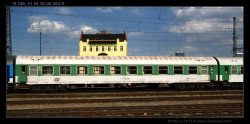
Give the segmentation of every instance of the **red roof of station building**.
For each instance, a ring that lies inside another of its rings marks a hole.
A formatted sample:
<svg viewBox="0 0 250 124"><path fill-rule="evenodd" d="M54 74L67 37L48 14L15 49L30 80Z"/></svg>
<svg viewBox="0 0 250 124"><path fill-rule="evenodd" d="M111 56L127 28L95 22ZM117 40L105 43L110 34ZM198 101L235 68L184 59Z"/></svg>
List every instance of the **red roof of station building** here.
<svg viewBox="0 0 250 124"><path fill-rule="evenodd" d="M118 40L117 39L118 37L121 42L125 41L123 40L127 40L125 31L123 34L115 34L105 33L101 32L103 33L91 34L83 34L83 31L80 36L80 40L82 40L84 42L88 41L86 40L89 39L89 41L105 41L110 42Z"/></svg>

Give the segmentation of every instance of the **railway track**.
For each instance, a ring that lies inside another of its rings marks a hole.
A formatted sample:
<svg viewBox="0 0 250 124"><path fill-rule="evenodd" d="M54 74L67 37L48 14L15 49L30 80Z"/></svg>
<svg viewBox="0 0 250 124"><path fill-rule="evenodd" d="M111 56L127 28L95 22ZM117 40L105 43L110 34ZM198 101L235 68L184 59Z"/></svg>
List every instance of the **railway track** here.
<svg viewBox="0 0 250 124"><path fill-rule="evenodd" d="M7 117L243 117L243 91L239 90L227 90L225 91L186 91L174 92L170 91L160 92L151 91L149 92L124 92L118 93L114 92L96 93L79 93L47 94L7 94Z"/></svg>

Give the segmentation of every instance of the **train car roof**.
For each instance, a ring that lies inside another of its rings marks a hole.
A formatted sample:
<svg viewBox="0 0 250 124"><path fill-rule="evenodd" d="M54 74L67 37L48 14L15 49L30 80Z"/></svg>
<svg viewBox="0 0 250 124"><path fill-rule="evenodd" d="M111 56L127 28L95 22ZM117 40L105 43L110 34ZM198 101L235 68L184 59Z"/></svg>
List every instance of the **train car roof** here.
<svg viewBox="0 0 250 124"><path fill-rule="evenodd" d="M166 64L181 65L179 64L186 65L186 64L193 65L215 65L217 64L216 60L212 57L185 57L165 56L17 56L16 63L17 64L114 64L112 65L121 64L128 64L132 65L139 64Z"/></svg>
<svg viewBox="0 0 250 124"><path fill-rule="evenodd" d="M216 57L220 63L220 65L243 65L243 57Z"/></svg>

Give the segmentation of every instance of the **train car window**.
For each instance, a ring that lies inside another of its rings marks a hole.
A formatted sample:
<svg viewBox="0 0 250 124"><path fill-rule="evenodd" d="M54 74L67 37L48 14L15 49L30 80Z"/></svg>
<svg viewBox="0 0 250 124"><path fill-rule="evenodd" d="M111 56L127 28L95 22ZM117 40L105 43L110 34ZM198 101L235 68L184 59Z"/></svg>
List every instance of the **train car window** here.
<svg viewBox="0 0 250 124"><path fill-rule="evenodd" d="M37 75L37 66L30 66L30 75Z"/></svg>
<svg viewBox="0 0 250 124"><path fill-rule="evenodd" d="M241 68L241 74L243 74L244 70L243 65Z"/></svg>
<svg viewBox="0 0 250 124"><path fill-rule="evenodd" d="M159 74L168 74L168 66L159 66Z"/></svg>
<svg viewBox="0 0 250 124"><path fill-rule="evenodd" d="M110 73L111 75L116 74L121 74L121 67L119 66L111 66Z"/></svg>
<svg viewBox="0 0 250 124"><path fill-rule="evenodd" d="M52 75L53 71L53 66L43 66L42 69L42 74L45 75Z"/></svg>
<svg viewBox="0 0 250 124"><path fill-rule="evenodd" d="M77 69L77 74L80 75L88 74L88 73L87 69L88 70L87 66L78 66Z"/></svg>
<svg viewBox="0 0 250 124"><path fill-rule="evenodd" d="M128 74L137 74L137 67L135 66L128 66L127 71Z"/></svg>
<svg viewBox="0 0 250 124"><path fill-rule="evenodd" d="M174 66L174 74L183 74L183 67L181 66Z"/></svg>
<svg viewBox="0 0 250 124"><path fill-rule="evenodd" d="M95 66L94 69L94 74L104 74L104 66Z"/></svg>
<svg viewBox="0 0 250 124"><path fill-rule="evenodd" d="M60 66L60 75L69 75L70 73L70 66Z"/></svg>
<svg viewBox="0 0 250 124"><path fill-rule="evenodd" d="M143 69L143 73L146 74L152 74L153 73L152 66L144 66Z"/></svg>
<svg viewBox="0 0 250 124"><path fill-rule="evenodd" d="M22 74L24 75L26 71L25 66L22 66Z"/></svg>
<svg viewBox="0 0 250 124"><path fill-rule="evenodd" d="M197 66L189 66L189 74L197 74Z"/></svg>
<svg viewBox="0 0 250 124"><path fill-rule="evenodd" d="M228 72L228 67L226 65L225 70L225 74L229 73Z"/></svg>
<svg viewBox="0 0 250 124"><path fill-rule="evenodd" d="M231 74L232 73L233 74L237 74L237 66L232 66Z"/></svg>
<svg viewBox="0 0 250 124"><path fill-rule="evenodd" d="M201 66L202 75L203 74L207 74L207 66Z"/></svg>

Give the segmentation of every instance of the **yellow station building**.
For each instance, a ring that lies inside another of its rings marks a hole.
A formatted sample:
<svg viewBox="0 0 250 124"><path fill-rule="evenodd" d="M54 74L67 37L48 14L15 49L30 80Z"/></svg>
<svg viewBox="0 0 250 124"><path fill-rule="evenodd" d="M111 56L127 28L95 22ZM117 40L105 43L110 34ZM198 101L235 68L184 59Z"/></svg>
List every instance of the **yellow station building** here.
<svg viewBox="0 0 250 124"><path fill-rule="evenodd" d="M101 31L101 33L93 34L85 34L82 32L80 36L79 48L79 52L80 56L127 56L128 51L127 48L127 39L126 32L125 32L122 34L114 34L106 33L106 31Z"/></svg>

